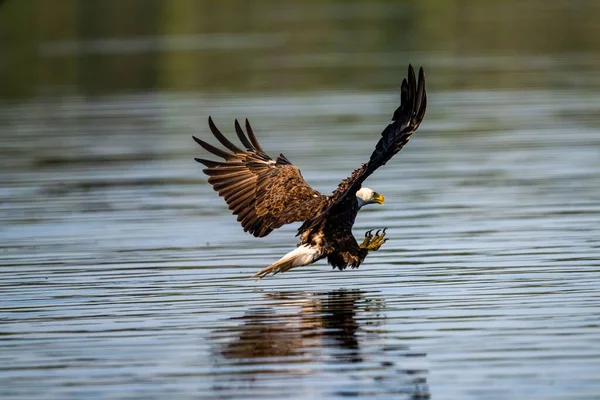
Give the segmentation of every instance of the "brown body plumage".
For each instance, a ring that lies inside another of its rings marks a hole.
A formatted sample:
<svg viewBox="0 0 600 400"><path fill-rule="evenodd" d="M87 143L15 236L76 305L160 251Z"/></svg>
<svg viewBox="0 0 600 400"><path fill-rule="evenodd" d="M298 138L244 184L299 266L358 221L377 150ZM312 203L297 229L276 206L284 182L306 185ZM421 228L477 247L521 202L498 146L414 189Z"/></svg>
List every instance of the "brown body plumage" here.
<svg viewBox="0 0 600 400"><path fill-rule="evenodd" d="M244 148L240 148L227 139L217 128L209 116L209 126L214 136L227 150L215 147L195 137L195 141L212 154L221 157L224 161L215 161L195 158L207 167L203 170L209 177L208 181L226 202L245 230L257 237L263 237L285 224L296 222L304 222L297 232L301 239L297 249L291 252L275 263L256 274L260 278L302 265L306 265L326 257L331 265L341 270L347 267L358 268L370 250L377 250L385 240L385 233L373 236L368 231L362 244L358 244L351 231L361 205L377 202L382 203L384 197L370 191L371 198L363 198L365 190L360 190L365 179L392 158L407 142L422 121L426 107L426 97L424 75L421 67L417 81L413 68L409 65L408 78L403 80L401 91L401 104L394 113L392 121L384 130L369 160L339 184L338 188L330 195L323 195L309 186L304 180L299 170L282 153L274 160L265 153L258 142L248 121L245 122L246 133L235 120L235 131Z"/></svg>

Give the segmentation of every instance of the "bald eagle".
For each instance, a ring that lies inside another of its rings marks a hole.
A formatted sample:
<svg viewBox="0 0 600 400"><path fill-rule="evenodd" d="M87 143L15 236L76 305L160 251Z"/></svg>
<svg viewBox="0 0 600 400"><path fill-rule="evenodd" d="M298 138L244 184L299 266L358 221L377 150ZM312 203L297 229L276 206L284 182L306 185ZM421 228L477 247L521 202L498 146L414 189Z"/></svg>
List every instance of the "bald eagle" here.
<svg viewBox="0 0 600 400"><path fill-rule="evenodd" d="M372 230L365 233L364 240L359 244L351 232L358 211L364 206L372 203L384 204L384 199L382 195L362 185L365 179L399 152L419 126L424 116L427 102L423 69L419 70L418 81L413 68L409 64L408 75L402 82L400 104L392 116L392 121L383 131L368 162L364 163L347 178L329 195L323 195L309 186L302 177L300 170L281 154L274 160L262 149L248 121L245 122L246 133L236 119L235 130L243 148L231 142L217 128L209 116L208 123L213 135L227 150L212 145L193 136L193 140L209 152L224 160L216 161L200 158L194 159L206 167L203 171L209 177L208 181L228 205L245 231L262 238L285 224L303 222L297 233L301 240L296 248L271 265L257 272L254 276L259 279L295 268L313 263L326 257L333 267L342 270L347 267L358 268L369 252L378 250L385 241L385 229L372 234Z"/></svg>

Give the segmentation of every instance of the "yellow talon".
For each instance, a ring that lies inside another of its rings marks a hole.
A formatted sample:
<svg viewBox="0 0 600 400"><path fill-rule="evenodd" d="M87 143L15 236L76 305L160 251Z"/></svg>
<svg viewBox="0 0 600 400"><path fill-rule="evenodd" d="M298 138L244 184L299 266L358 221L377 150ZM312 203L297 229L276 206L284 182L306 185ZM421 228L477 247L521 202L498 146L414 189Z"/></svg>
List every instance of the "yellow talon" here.
<svg viewBox="0 0 600 400"><path fill-rule="evenodd" d="M366 249L370 251L376 251L387 241L386 237L385 239L387 227L382 230L378 230L373 236L371 229L365 233L365 238L360 245L361 248Z"/></svg>

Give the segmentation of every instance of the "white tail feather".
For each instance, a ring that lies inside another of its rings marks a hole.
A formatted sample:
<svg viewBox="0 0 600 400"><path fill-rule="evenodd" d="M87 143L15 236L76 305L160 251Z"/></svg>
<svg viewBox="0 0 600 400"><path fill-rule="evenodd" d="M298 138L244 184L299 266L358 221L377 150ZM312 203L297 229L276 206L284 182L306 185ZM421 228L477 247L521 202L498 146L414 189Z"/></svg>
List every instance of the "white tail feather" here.
<svg viewBox="0 0 600 400"><path fill-rule="evenodd" d="M306 244L305 245L299 246L295 249L287 254L279 260L267 267L261 270L252 277L260 279L272 273L274 275L280 272L284 272L296 267L310 264L318 260L322 255L318 247L312 247Z"/></svg>
<svg viewBox="0 0 600 400"><path fill-rule="evenodd" d="M302 266L310 264L317 260L320 252L316 247L312 247L305 244L306 245L299 246L295 249L284 256L277 262L283 262L292 261L292 267Z"/></svg>

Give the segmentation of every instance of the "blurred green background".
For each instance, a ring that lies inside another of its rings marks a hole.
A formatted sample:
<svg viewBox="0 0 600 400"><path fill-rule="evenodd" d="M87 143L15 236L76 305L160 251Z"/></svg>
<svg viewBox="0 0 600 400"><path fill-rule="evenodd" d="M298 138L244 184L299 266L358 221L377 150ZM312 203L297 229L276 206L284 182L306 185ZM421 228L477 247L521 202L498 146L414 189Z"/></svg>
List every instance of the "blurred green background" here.
<svg viewBox="0 0 600 400"><path fill-rule="evenodd" d="M592 0L441 1L437 0L375 1L357 0L288 1L260 0L255 1L135 0L8 0L0 7L0 99L13 101L32 97L71 94L89 95L153 91L277 92L332 89L349 90L395 89L407 62L426 64L430 77L430 87L442 89L550 87L554 88L578 86L595 90L600 86L600 2Z"/></svg>

